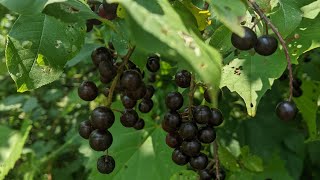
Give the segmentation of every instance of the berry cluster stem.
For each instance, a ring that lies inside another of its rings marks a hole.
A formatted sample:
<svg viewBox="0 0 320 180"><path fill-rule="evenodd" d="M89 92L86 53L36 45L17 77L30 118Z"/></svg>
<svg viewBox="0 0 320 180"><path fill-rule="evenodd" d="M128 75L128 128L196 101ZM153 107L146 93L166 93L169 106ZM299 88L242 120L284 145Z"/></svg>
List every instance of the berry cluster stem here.
<svg viewBox="0 0 320 180"><path fill-rule="evenodd" d="M121 59L123 60L120 66L117 71L117 75L116 76L112 82L111 87L110 87L108 96L106 106L107 107L109 108L111 106L113 97L114 91L116 87L121 75L123 72L125 68L125 66L128 62L135 49L135 46L131 47L128 51L128 53Z"/></svg>
<svg viewBox="0 0 320 180"><path fill-rule="evenodd" d="M219 180L220 180L220 176L219 167L220 166L219 163L218 150L218 146L217 137L216 139L213 143L214 151L214 157L215 165L216 179Z"/></svg>
<svg viewBox="0 0 320 180"><path fill-rule="evenodd" d="M279 40L282 46L286 57L287 63L287 68L289 72L289 84L290 90L289 101L293 100L292 99L293 87L293 78L292 69L291 58L285 41L280 33L277 29L266 16L259 6L258 5L255 0L248 0L248 3L252 6L254 10L265 22L272 30L275 33Z"/></svg>
<svg viewBox="0 0 320 180"><path fill-rule="evenodd" d="M192 121L193 113L192 114L193 101L194 95L196 88L195 80L195 76L193 73L191 76L190 89L189 96L189 100L188 113L189 113L188 115L189 121Z"/></svg>

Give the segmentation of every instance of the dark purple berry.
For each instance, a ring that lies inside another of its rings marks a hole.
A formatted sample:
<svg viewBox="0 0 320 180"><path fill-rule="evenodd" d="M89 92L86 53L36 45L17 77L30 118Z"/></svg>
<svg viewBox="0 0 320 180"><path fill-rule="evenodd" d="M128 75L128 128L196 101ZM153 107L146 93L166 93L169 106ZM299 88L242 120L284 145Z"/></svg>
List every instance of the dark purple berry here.
<svg viewBox="0 0 320 180"><path fill-rule="evenodd" d="M150 99L144 99L139 103L139 107L138 107L140 112L145 113L146 113L150 112L153 107L153 101Z"/></svg>
<svg viewBox="0 0 320 180"><path fill-rule="evenodd" d="M175 149L172 154L172 160L178 165L186 165L189 161L189 157L183 153L182 153L180 149Z"/></svg>
<svg viewBox="0 0 320 180"><path fill-rule="evenodd" d="M268 56L271 55L277 50L278 46L278 42L276 38L272 36L268 35L264 35L260 37L259 37L256 44L255 44L254 48L257 53L264 56Z"/></svg>
<svg viewBox="0 0 320 180"><path fill-rule="evenodd" d="M91 56L92 62L93 60L94 65L98 67L100 63L100 62L105 61L112 62L112 56L110 52L107 48L103 47L100 47L96 49L92 52Z"/></svg>
<svg viewBox="0 0 320 180"><path fill-rule="evenodd" d="M209 107L204 105L201 105L197 107L195 112L194 113L194 117L196 122L200 124L205 124L209 122L212 117L212 112Z"/></svg>
<svg viewBox="0 0 320 180"><path fill-rule="evenodd" d="M135 128L133 129L139 130L143 129L145 125L145 121L143 119L139 119L135 124L133 127Z"/></svg>
<svg viewBox="0 0 320 180"><path fill-rule="evenodd" d="M190 159L190 163L191 167L192 167L197 170L202 170L206 168L208 164L208 159L207 155L206 155L202 153L201 153L197 156L193 157Z"/></svg>
<svg viewBox="0 0 320 180"><path fill-rule="evenodd" d="M187 155L191 157L193 157L199 155L201 148L201 143L197 140L192 140L190 141L183 141L181 147L182 152Z"/></svg>
<svg viewBox="0 0 320 180"><path fill-rule="evenodd" d="M168 133L166 136L166 143L169 147L174 148L176 148L180 146L182 142L182 138L180 137L178 133Z"/></svg>
<svg viewBox="0 0 320 180"><path fill-rule="evenodd" d="M90 81L85 81L81 83L78 89L78 94L80 98L86 101L91 101L95 99L98 95L98 89L94 82Z"/></svg>
<svg viewBox="0 0 320 180"><path fill-rule="evenodd" d="M191 80L191 73L189 71L185 70L180 70L182 71L177 72L175 76L175 81L177 85L178 86L182 88L186 88L190 86Z"/></svg>
<svg viewBox="0 0 320 180"><path fill-rule="evenodd" d="M104 174L108 174L112 172L114 170L115 166L115 161L113 157L105 155L104 155L100 157L97 162L97 168L100 173Z"/></svg>
<svg viewBox="0 0 320 180"><path fill-rule="evenodd" d="M160 57L155 55L156 56L152 56L148 58L146 66L149 71L152 72L157 72L160 68Z"/></svg>
<svg viewBox="0 0 320 180"><path fill-rule="evenodd" d="M92 126L96 129L105 130L111 127L113 124L115 120L115 118L114 114L111 109L104 107L98 107L94 109L91 115L91 122Z"/></svg>
<svg viewBox="0 0 320 180"><path fill-rule="evenodd" d="M211 108L212 114L212 118L209 119L208 124L208 125L213 126L218 126L222 124L224 119L222 114L220 110L215 108Z"/></svg>
<svg viewBox="0 0 320 180"><path fill-rule="evenodd" d="M295 117L297 113L297 109L295 104L293 103L295 102L283 101L279 103L276 108L276 113L278 117L282 120L287 121L293 120Z"/></svg>
<svg viewBox="0 0 320 180"><path fill-rule="evenodd" d="M165 101L167 108L169 108L171 110L176 111L174 110L179 110L183 105L183 96L178 92L170 92L166 97Z"/></svg>
<svg viewBox="0 0 320 180"><path fill-rule="evenodd" d="M169 112L165 114L164 119L162 122L162 127L165 131L170 133L171 132L177 131L179 128L181 124L181 118L180 114L174 111L173 112Z"/></svg>
<svg viewBox="0 0 320 180"><path fill-rule="evenodd" d="M195 138L196 136L197 138L198 129L197 125L195 123L187 122L185 123L184 123L180 126L179 131L179 135L185 140L191 140Z"/></svg>
<svg viewBox="0 0 320 180"><path fill-rule="evenodd" d="M203 127L198 133L198 138L200 142L208 144L208 143L212 143L215 139L216 138L216 134L215 130L211 127Z"/></svg>
<svg viewBox="0 0 320 180"><path fill-rule="evenodd" d="M120 120L121 124L125 127L132 127L138 122L139 118L139 117L136 111L131 109L126 109L124 113L121 115Z"/></svg>
<svg viewBox="0 0 320 180"><path fill-rule="evenodd" d="M244 37L241 37L234 33L232 33L231 40L232 45L236 48L240 50L248 50L252 48L253 48L257 41L257 37L255 32L249 28L247 27L243 27L244 29Z"/></svg>
<svg viewBox="0 0 320 180"><path fill-rule="evenodd" d="M104 151L108 149L111 145L113 141L113 139L112 135L109 131L105 130L106 131L98 130L99 129L95 130L90 134L89 141L90 147L96 151Z"/></svg>
<svg viewBox="0 0 320 180"><path fill-rule="evenodd" d="M137 102L137 101L132 99L126 95L122 95L124 96L121 96L121 100L123 105L126 109L130 109L134 107L135 107L135 106Z"/></svg>
<svg viewBox="0 0 320 180"><path fill-rule="evenodd" d="M146 92L144 98L147 99L151 99L154 94L155 90L153 86L151 85L147 85L146 88Z"/></svg>
<svg viewBox="0 0 320 180"><path fill-rule="evenodd" d="M130 91L134 91L138 89L141 85L142 83L142 79L141 74L134 70L126 70L123 74L121 78L121 86Z"/></svg>
<svg viewBox="0 0 320 180"><path fill-rule="evenodd" d="M87 120L82 122L81 122L79 126L78 131L81 137L85 138L83 139L88 139L92 131L94 130L89 120Z"/></svg>

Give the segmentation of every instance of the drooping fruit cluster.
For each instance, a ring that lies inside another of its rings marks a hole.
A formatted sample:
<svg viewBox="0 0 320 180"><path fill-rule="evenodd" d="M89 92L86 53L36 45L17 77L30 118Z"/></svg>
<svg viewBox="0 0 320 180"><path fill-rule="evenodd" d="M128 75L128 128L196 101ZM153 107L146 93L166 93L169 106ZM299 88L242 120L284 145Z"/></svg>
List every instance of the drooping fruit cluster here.
<svg viewBox="0 0 320 180"><path fill-rule="evenodd" d="M154 86L145 84L143 80L144 74L133 62L128 59L123 59L122 62L115 62L113 51L109 48L101 47L94 50L91 55L92 62L99 72L100 80L103 85L107 83L107 88L104 87L103 93L107 98L107 102L106 106L101 106L94 109L91 114L90 119L81 123L79 127L79 133L84 139L88 139L91 148L96 151L106 151L111 146L113 139L112 135L109 131L115 120L113 110L109 108L111 104L110 99L111 101L116 93L121 94L121 101L124 107L124 111L121 111L120 122L125 127L132 127L137 130L143 129L145 125L145 121L139 117L138 113L134 109L138 103L138 108L141 113L149 113L153 107L153 103L152 98L155 92ZM91 81L83 81L78 89L78 94L80 98L86 101L93 101L99 95L99 90L95 83ZM100 173L108 174L112 172L115 167L115 162L112 156L107 154L100 157L97 162L97 168ZM159 70L160 66L160 57L155 55L147 59L147 66L150 71L155 72Z"/></svg>
<svg viewBox="0 0 320 180"><path fill-rule="evenodd" d="M269 56L271 55L277 50L278 46L278 42L276 38L270 35L263 35L258 38L257 37L256 33L251 29L247 27L243 27L244 31L244 36L242 37L234 33L232 33L231 40L232 45L236 48L240 50L249 50L253 47L257 53L263 56Z"/></svg>
<svg viewBox="0 0 320 180"><path fill-rule="evenodd" d="M286 121L290 121L294 119L296 117L297 111L298 111L294 102L288 101L283 101L279 103L278 104L276 108L276 113L278 117L282 120Z"/></svg>
<svg viewBox="0 0 320 180"><path fill-rule="evenodd" d="M181 112L178 111L183 107L184 99L182 95L178 92L170 92L165 99L166 106L169 110L164 116L162 123L162 128L168 133L166 137L166 143L169 147L174 148L172 155L172 160L178 165L186 165L188 162L193 169L199 171L200 175L201 170L205 170L209 161L208 156L201 151L203 144L208 144L213 142L216 138L216 132L214 128L215 126L219 126L223 121L223 117L221 111L215 108L210 108L205 105L201 105L194 107L190 105ZM183 70L176 73L175 78L176 85L183 88L189 88L192 80L191 73L185 70Z"/></svg>

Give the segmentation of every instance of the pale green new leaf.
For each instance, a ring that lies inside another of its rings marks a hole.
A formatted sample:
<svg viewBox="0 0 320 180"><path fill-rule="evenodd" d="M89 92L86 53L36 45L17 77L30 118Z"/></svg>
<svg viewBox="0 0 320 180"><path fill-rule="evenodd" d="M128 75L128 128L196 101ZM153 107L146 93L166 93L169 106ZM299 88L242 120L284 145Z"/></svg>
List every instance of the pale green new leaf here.
<svg viewBox="0 0 320 180"><path fill-rule="evenodd" d="M311 19L313 19L317 17L320 11L320 0L316 0L318 1L315 1L307 5L302 7L301 10L303 13L303 17Z"/></svg>

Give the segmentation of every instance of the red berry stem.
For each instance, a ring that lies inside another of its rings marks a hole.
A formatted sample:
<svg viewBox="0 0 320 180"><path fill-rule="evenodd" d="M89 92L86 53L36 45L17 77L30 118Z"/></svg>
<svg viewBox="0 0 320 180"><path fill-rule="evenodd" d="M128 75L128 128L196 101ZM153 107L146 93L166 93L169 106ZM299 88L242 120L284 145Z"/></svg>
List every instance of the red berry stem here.
<svg viewBox="0 0 320 180"><path fill-rule="evenodd" d="M109 90L108 99L107 97L106 107L110 108L109 107L111 106L113 97L114 91L117 85L121 75L123 73L125 66L128 62L135 49L135 46L131 47L128 51L128 53L121 59L123 60L120 66L117 71L117 75L116 76L112 82L111 86Z"/></svg>
<svg viewBox="0 0 320 180"><path fill-rule="evenodd" d="M293 77L292 68L291 59L286 43L283 38L279 31L277 29L266 16L264 13L255 1L256 0L248 0L248 3L252 6L254 10L265 22L271 28L278 38L282 46L286 57L287 63L287 68L289 72L289 84L290 90L289 101L293 100L292 99L293 87Z"/></svg>

